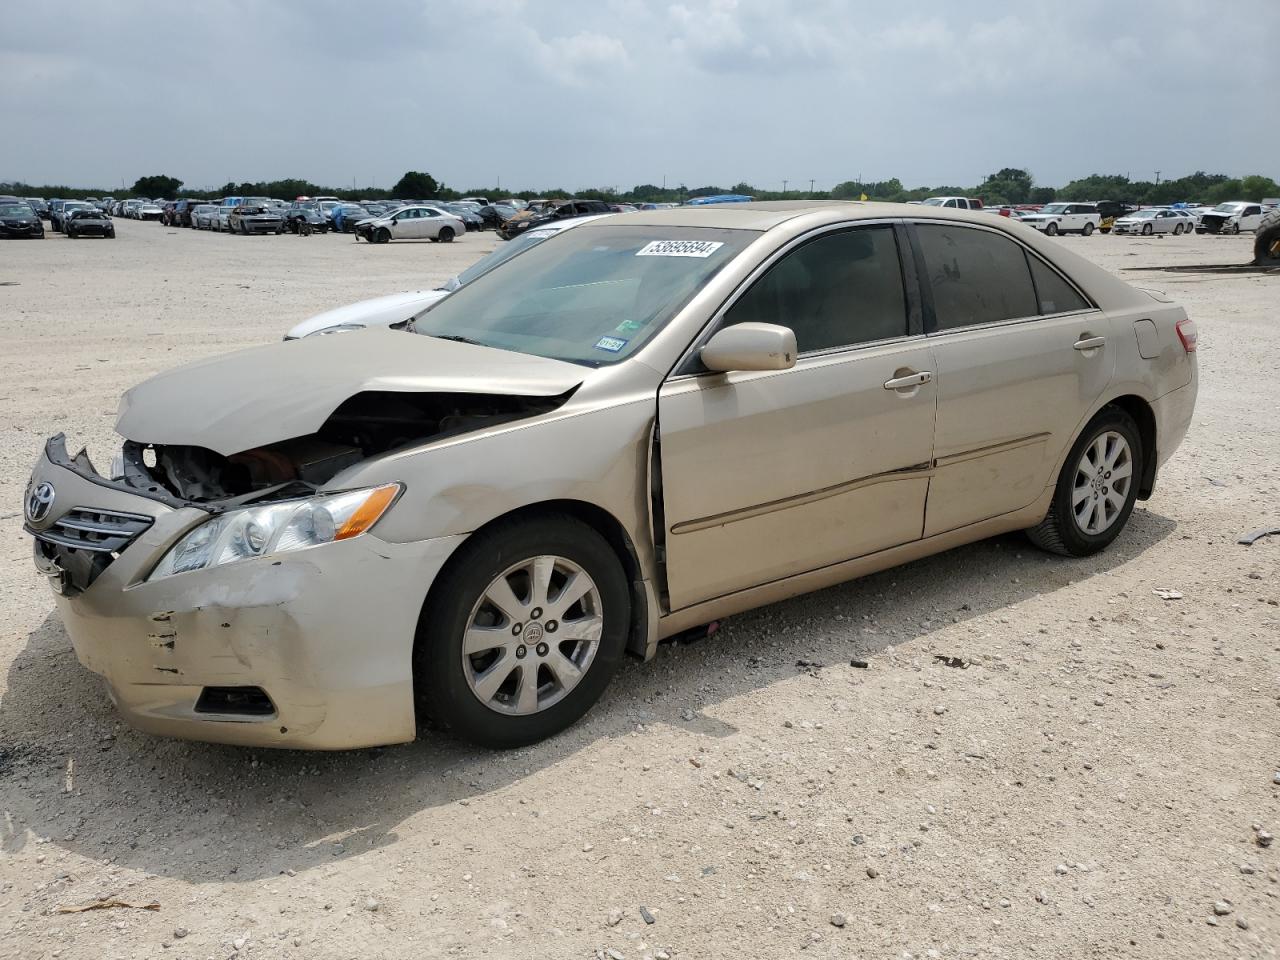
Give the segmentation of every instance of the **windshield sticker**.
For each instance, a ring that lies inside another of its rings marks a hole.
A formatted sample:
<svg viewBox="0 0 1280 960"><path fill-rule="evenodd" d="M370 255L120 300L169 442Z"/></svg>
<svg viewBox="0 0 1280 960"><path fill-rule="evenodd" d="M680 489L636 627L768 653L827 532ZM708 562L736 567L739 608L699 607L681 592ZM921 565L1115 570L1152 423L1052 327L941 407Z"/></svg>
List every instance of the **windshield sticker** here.
<svg viewBox="0 0 1280 960"><path fill-rule="evenodd" d="M619 352L626 346L629 341L621 338L605 336L599 339L594 345L595 349L603 350L615 353Z"/></svg>
<svg viewBox="0 0 1280 960"><path fill-rule="evenodd" d="M669 240L651 241L634 255L639 256L654 256L707 258L724 245L723 242L709 241Z"/></svg>
<svg viewBox="0 0 1280 960"><path fill-rule="evenodd" d="M642 329L644 325L642 322L634 320L626 320L621 323L615 328L615 332L622 333L631 333Z"/></svg>

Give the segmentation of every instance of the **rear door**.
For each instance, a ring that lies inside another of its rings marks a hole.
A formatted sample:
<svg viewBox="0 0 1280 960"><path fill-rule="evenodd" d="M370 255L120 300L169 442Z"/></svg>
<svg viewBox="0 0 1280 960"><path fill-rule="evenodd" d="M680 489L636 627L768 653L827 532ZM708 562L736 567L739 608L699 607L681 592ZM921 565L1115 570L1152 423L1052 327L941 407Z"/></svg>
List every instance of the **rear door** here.
<svg viewBox="0 0 1280 960"><path fill-rule="evenodd" d="M1053 266L1003 232L978 225L919 222L913 227L925 301L926 327L936 363L938 407L934 459L924 534L930 536L1029 506L1053 480L1053 469L1082 419L1111 379L1115 355L1108 318Z"/></svg>
<svg viewBox="0 0 1280 960"><path fill-rule="evenodd" d="M694 361L664 383L659 395L660 464L669 603L672 610L918 539L921 535L935 411L931 353L923 333L914 281L905 284L899 248L906 249L905 233L887 224L828 229L797 241L772 259L722 311L712 327L751 321L785 325L795 332L800 354L794 367L782 371L710 373Z"/></svg>

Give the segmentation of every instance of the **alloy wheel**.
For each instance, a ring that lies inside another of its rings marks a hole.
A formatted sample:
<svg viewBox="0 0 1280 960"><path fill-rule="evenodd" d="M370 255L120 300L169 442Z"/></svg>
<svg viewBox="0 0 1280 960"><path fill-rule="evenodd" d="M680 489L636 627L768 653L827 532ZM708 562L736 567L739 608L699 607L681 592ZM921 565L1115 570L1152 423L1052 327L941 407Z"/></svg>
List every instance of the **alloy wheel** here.
<svg viewBox="0 0 1280 960"><path fill-rule="evenodd" d="M537 556L510 567L491 582L471 610L462 644L463 672L471 691L487 708L507 715L530 715L546 710L565 698L587 674L599 648L604 622L600 590L586 571L575 562L559 556Z"/></svg>
<svg viewBox="0 0 1280 960"><path fill-rule="evenodd" d="M1098 535L1111 528L1124 509L1133 480L1133 457L1127 440L1117 431L1101 432L1084 450L1077 464L1071 502L1074 519L1079 531L1089 535Z"/></svg>

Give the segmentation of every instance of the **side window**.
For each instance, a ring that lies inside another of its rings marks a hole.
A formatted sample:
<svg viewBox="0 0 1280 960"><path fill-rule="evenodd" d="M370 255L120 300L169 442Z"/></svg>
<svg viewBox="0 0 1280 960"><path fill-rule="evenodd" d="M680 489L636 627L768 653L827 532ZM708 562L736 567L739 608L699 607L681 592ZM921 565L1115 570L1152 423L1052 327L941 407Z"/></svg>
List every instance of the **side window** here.
<svg viewBox="0 0 1280 960"><path fill-rule="evenodd" d="M1090 309L1090 305L1081 297L1079 293L1058 274L1037 257L1028 252L1027 256L1039 303L1039 313L1051 314Z"/></svg>
<svg viewBox="0 0 1280 960"><path fill-rule="evenodd" d="M747 322L771 323L790 327L796 335L799 352L804 353L904 336L908 333L906 300L894 229L887 226L861 228L825 235L800 246L775 263L726 313L725 325Z"/></svg>
<svg viewBox="0 0 1280 960"><path fill-rule="evenodd" d="M925 263L927 279L932 292L937 329L944 330L1035 315L1039 312L1028 266L1021 247L1010 239L985 230L942 224L918 224L917 231Z"/></svg>

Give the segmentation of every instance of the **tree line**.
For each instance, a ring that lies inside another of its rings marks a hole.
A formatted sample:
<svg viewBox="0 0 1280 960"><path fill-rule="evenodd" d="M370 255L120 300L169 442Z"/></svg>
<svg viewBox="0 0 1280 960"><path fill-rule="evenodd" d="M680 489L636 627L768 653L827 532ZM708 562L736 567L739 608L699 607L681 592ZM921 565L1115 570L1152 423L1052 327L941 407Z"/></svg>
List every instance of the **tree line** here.
<svg viewBox="0 0 1280 960"><path fill-rule="evenodd" d="M225 196L263 196L290 199L299 196L335 195L357 200L398 199L430 199L451 200L466 196L537 198L571 196L620 202L681 202L695 197L729 193L750 195L762 200L789 199L867 199L901 202L941 195L979 197L986 205L1044 203L1058 199L1081 200L1121 200L1144 204L1166 204L1185 201L1216 203L1226 200L1258 200L1280 196L1280 183L1258 173L1238 178L1200 171L1178 178L1158 181L1132 180L1125 174L1092 174L1058 187L1037 185L1029 171L1019 168L1002 168L974 186L945 185L905 188L898 178L876 181L849 180L838 184L829 191L771 191L743 182L727 186L715 185L667 187L643 183L624 191L611 187L568 190L561 187L514 191L494 186L454 190L427 173L410 170L387 190L370 187L353 189L323 186L304 179L227 183L215 189L199 190L186 187L180 179L165 175L141 176L129 190L114 191L101 188L60 185L34 185L18 182L0 183L0 192L24 196L66 197L95 196L214 199Z"/></svg>

